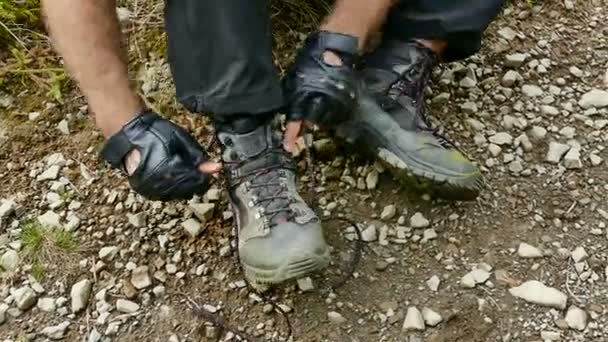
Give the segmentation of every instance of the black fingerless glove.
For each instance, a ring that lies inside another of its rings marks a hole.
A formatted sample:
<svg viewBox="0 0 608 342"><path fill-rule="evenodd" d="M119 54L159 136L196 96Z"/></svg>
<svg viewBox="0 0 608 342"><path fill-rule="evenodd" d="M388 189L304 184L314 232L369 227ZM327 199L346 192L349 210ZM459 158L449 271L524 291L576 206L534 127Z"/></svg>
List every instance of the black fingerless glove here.
<svg viewBox="0 0 608 342"><path fill-rule="evenodd" d="M128 177L131 187L138 193L150 200L160 200L189 199L195 194L203 194L208 190L210 179L208 175L201 173L198 169L199 164L208 160L208 153L182 128L152 112L145 112L130 121L117 133L108 139L101 152L101 157L107 161L115 168L124 169L125 158L132 150L137 149L141 156L140 163L134 172Z"/></svg>
<svg viewBox="0 0 608 342"><path fill-rule="evenodd" d="M346 120L355 106L356 96L356 82L353 68L358 56L358 39L352 36L325 31L320 31L308 37L304 46L299 52L294 64L284 80L284 86L288 108L288 120L306 120L330 127ZM340 57L343 65L339 66L331 65L323 61L323 53L327 51L331 51Z"/></svg>

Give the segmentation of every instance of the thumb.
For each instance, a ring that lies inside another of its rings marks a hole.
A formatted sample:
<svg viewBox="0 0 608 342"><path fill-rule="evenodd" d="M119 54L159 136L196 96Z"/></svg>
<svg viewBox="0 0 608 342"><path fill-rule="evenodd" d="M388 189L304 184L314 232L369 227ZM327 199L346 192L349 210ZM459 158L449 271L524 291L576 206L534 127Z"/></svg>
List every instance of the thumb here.
<svg viewBox="0 0 608 342"><path fill-rule="evenodd" d="M283 144L286 151L292 153L296 150L296 142L299 135L302 127L303 121L291 121L287 123Z"/></svg>
<svg viewBox="0 0 608 342"><path fill-rule="evenodd" d="M201 173L214 175L214 176L220 172L223 164L211 161L206 161L208 162L201 163L198 167L198 169Z"/></svg>

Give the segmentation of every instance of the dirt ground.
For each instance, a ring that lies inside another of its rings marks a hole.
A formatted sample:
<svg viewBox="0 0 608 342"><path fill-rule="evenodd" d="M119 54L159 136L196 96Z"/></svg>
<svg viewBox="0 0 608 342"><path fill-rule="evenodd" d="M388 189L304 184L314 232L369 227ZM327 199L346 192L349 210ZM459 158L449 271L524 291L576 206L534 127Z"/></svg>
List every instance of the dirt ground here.
<svg viewBox="0 0 608 342"><path fill-rule="evenodd" d="M145 201L129 190L127 181L118 173L103 167L96 154L103 141L85 110L83 98L73 89L62 105L33 92L3 91L13 100L10 106L0 108L0 199L15 201L15 211L0 221L0 256L11 248L21 255L18 269L1 271L0 296L6 305L4 323L0 323L0 341L45 341L44 328L68 322L70 326L59 338L68 341L92 341L93 330L100 333L100 341L211 341L230 339L231 333L197 314L193 307L199 305L225 321L225 326L268 341L287 341L290 324L293 341L426 341L432 342L533 341L553 340L570 341L608 341L607 231L608 213L608 104L588 106L580 102L591 89L608 92L608 2L598 0L513 2L488 29L480 52L466 60L441 66L436 72L428 98L436 124L482 167L487 186L476 201L455 203L433 200L398 185L387 172L381 173L377 188L369 190L350 185L343 175L364 179L375 164L342 151L339 146L328 155L318 155L316 196L309 196L323 218L343 215L364 226L387 227L387 243L365 242L353 275L339 289L332 286L346 274L357 244L349 240L348 225L340 221L325 220L326 233L334 261L327 271L311 278L316 289L306 292L293 283L260 296L244 284L236 255L227 248L234 239L224 192L219 199L201 199L215 204L214 214L199 237L189 238L180 223L195 215L187 202L163 203ZM56 260L47 260L39 280L33 279L34 265L23 253L23 224L52 209L64 224L76 215L80 223L70 228L80 244L76 251ZM509 289L535 279L567 295L567 308L555 308L529 303L511 294ZM194 132L207 143L205 119L188 115L162 92L154 90L146 96L158 106L175 108L173 119ZM38 179L48 167L48 156L60 152L67 161L58 177L64 184L63 205L49 209L53 180ZM419 330L401 329L410 307L430 308L442 316L442 323ZM86 309L74 314L70 307L70 288L85 277L93 283ZM39 304L28 310L15 309L16 289L40 283L44 291L35 293ZM137 291L129 282L133 267L148 265L153 284ZM151 77L167 82L166 64L150 57L144 83ZM464 285L463 275L480 268L489 272L490 278L469 288ZM67 299L67 303L46 312L40 308L40 298ZM140 306L132 314L116 310L117 300L127 298ZM572 306L582 309L585 319L582 329L574 329L571 317ZM550 145L558 143L568 148L555 162L549 161ZM118 251L112 261L100 261L100 249L114 245ZM538 248L542 255L532 258L520 254L522 242ZM430 221L427 227L413 228L410 219L418 212ZM394 217L381 220L382 209L391 204L397 208ZM308 193L309 171L302 162L302 191ZM463 87L459 80L474 73L475 86ZM441 281L436 292L426 282L435 275ZM69 135L56 128L63 119L69 123ZM538 86L542 93L527 96L529 86ZM526 56L520 64L510 59L516 52ZM517 73L514 83L504 79L509 70ZM271 303L277 303L289 311L282 315ZM110 315L100 324L106 303ZM587 255L579 258L576 248L583 248ZM140 215L144 222L138 222L129 215ZM32 121L31 112L41 113Z"/></svg>

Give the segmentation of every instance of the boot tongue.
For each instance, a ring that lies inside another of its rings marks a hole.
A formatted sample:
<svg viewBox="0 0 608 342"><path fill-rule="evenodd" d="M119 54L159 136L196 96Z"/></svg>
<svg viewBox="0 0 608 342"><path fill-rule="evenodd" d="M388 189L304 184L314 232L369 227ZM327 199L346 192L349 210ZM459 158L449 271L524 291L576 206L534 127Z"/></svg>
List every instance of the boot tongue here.
<svg viewBox="0 0 608 342"><path fill-rule="evenodd" d="M272 146L272 133L270 125L263 125L247 133L218 132L218 137L225 148L223 159L226 161L240 161L256 157Z"/></svg>

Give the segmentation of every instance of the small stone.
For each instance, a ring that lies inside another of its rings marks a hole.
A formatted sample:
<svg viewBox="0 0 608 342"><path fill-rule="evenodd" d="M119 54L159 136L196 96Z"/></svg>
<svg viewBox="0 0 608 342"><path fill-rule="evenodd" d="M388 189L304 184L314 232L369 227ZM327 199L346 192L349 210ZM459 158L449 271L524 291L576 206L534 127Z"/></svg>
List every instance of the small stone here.
<svg viewBox="0 0 608 342"><path fill-rule="evenodd" d="M41 113L39 112L32 112L28 114L28 120L33 121L35 121L40 117Z"/></svg>
<svg viewBox="0 0 608 342"><path fill-rule="evenodd" d="M574 262L577 263L584 261L588 258L588 255L584 248L579 246L574 250L571 252L571 256Z"/></svg>
<svg viewBox="0 0 608 342"><path fill-rule="evenodd" d="M558 164L564 155L570 150L570 146L568 145L555 142L551 142L549 145L549 149L546 156L546 161L554 164Z"/></svg>
<svg viewBox="0 0 608 342"><path fill-rule="evenodd" d="M310 291L314 290L314 285L312 279L309 277L304 277L306 278L301 278L297 280L297 283L300 290L304 292Z"/></svg>
<svg viewBox="0 0 608 342"><path fill-rule="evenodd" d="M417 308L412 306L408 308L404 322L402 327L402 331L409 331L413 330L422 331L425 329L425 321L423 316L421 312Z"/></svg>
<svg viewBox="0 0 608 342"><path fill-rule="evenodd" d="M64 119L58 123L57 128L61 133L65 135L69 135L70 133L68 121Z"/></svg>
<svg viewBox="0 0 608 342"><path fill-rule="evenodd" d="M377 170L373 169L367 174L366 179L366 186L368 190L372 190L376 188L378 183L379 178L379 174Z"/></svg>
<svg viewBox="0 0 608 342"><path fill-rule="evenodd" d="M210 220L213 216L213 213L215 208L215 204L211 203L191 203L189 207L199 220L204 224Z"/></svg>
<svg viewBox="0 0 608 342"><path fill-rule="evenodd" d="M524 95L528 97L537 97L543 95L543 90L539 87L535 85L531 85L527 84L522 86L521 90Z"/></svg>
<svg viewBox="0 0 608 342"><path fill-rule="evenodd" d="M35 305L37 301L37 297L35 292L28 286L24 286L16 290L13 295L17 308L23 311L30 309L31 307Z"/></svg>
<svg viewBox="0 0 608 342"><path fill-rule="evenodd" d="M134 13L128 9L124 7L116 7L116 11L119 22L123 24L127 23L131 21L131 19L135 17Z"/></svg>
<svg viewBox="0 0 608 342"><path fill-rule="evenodd" d="M499 156L502 151L501 147L495 144L492 143L488 145L488 150L493 157L495 157Z"/></svg>
<svg viewBox="0 0 608 342"><path fill-rule="evenodd" d="M0 303L0 325L2 325L6 320L6 314L9 309L9 307L8 305L4 303Z"/></svg>
<svg viewBox="0 0 608 342"><path fill-rule="evenodd" d="M131 301L123 299L118 299L116 303L116 308L119 312L126 313L133 313L139 310L139 305Z"/></svg>
<svg viewBox="0 0 608 342"><path fill-rule="evenodd" d="M369 225L368 227L361 232L362 240L366 242L371 242L376 241L378 236L377 231L375 225Z"/></svg>
<svg viewBox="0 0 608 342"><path fill-rule="evenodd" d="M523 164L519 160L515 160L509 164L509 171L515 174L518 174L524 170Z"/></svg>
<svg viewBox="0 0 608 342"><path fill-rule="evenodd" d="M475 75L474 77L474 73L470 73L462 79L459 83L460 87L465 88L472 88L476 86L477 85L477 81Z"/></svg>
<svg viewBox="0 0 608 342"><path fill-rule="evenodd" d="M19 264L20 260L19 256L17 252L11 249L8 249L0 258L0 267L4 270L9 271L11 272L16 270Z"/></svg>
<svg viewBox="0 0 608 342"><path fill-rule="evenodd" d="M118 252L119 248L115 246L109 246L101 248L98 254L99 257L103 262L108 263L112 261Z"/></svg>
<svg viewBox="0 0 608 342"><path fill-rule="evenodd" d="M559 332L547 331L542 331L541 334L541 339L546 342L547 341L558 341L561 339L561 335Z"/></svg>
<svg viewBox="0 0 608 342"><path fill-rule="evenodd" d="M501 83L504 87L508 87L509 88L519 81L523 79L523 77L517 72L512 70L508 70L503 77L501 81Z"/></svg>
<svg viewBox="0 0 608 342"><path fill-rule="evenodd" d="M423 233L423 237L421 241L421 243L424 243L437 238L438 236L434 229L430 228L431 229L426 229Z"/></svg>
<svg viewBox="0 0 608 342"><path fill-rule="evenodd" d="M71 306L72 312L76 313L84 309L87 305L88 301L92 288L92 283L89 279L84 279L79 282L73 285L71 289Z"/></svg>
<svg viewBox="0 0 608 342"><path fill-rule="evenodd" d="M602 158L595 154L590 154L589 157L590 160L592 165L595 166L597 166L601 164L603 160L602 159Z"/></svg>
<svg viewBox="0 0 608 342"><path fill-rule="evenodd" d="M102 336L101 335L94 327L89 334L87 342L98 342L100 341Z"/></svg>
<svg viewBox="0 0 608 342"><path fill-rule="evenodd" d="M568 169L579 169L583 167L582 160L581 162L580 155L580 150L577 148L571 148L566 154L564 157L564 166Z"/></svg>
<svg viewBox="0 0 608 342"><path fill-rule="evenodd" d="M58 178L60 170L61 169L59 165L53 165L49 167L46 170L36 178L37 181L54 180Z"/></svg>
<svg viewBox="0 0 608 342"><path fill-rule="evenodd" d="M490 277L491 276L490 272L489 272L484 269L478 268L476 268L471 271L471 274L477 285L478 284L482 284L486 282Z"/></svg>
<svg viewBox="0 0 608 342"><path fill-rule="evenodd" d="M543 105L542 107L541 105L541 113L542 113L546 115L555 116L559 114L559 110L556 108L552 106L547 105Z"/></svg>
<svg viewBox="0 0 608 342"><path fill-rule="evenodd" d="M443 320L442 316L438 313L427 307L424 307L422 311L422 315L427 326L435 327L437 325Z"/></svg>
<svg viewBox="0 0 608 342"><path fill-rule="evenodd" d="M431 101L435 104L444 104L448 102L451 96L451 94L446 92L443 92L434 97Z"/></svg>
<svg viewBox="0 0 608 342"><path fill-rule="evenodd" d="M15 201L9 200L3 200L2 202L1 200L0 211L0 219L5 218L9 216L14 212L16 205Z"/></svg>
<svg viewBox="0 0 608 342"><path fill-rule="evenodd" d="M210 188L205 194L205 198L206 197L208 201L218 201L221 199L221 195L222 191L221 189L214 188Z"/></svg>
<svg viewBox="0 0 608 342"><path fill-rule="evenodd" d="M332 323L338 325L342 325L346 323L347 323L347 319L344 317L339 313L335 311L331 311L327 313L328 320Z"/></svg>
<svg viewBox="0 0 608 342"><path fill-rule="evenodd" d="M47 297L38 300L37 305L37 306L41 311L48 312L54 312L56 308L55 299Z"/></svg>
<svg viewBox="0 0 608 342"><path fill-rule="evenodd" d="M419 229L426 228L430 226L430 221L424 217L422 213L418 212L416 212L410 219L410 226L415 229Z"/></svg>
<svg viewBox="0 0 608 342"><path fill-rule="evenodd" d="M478 112L478 108L475 102L469 101L466 102L461 105L461 107L462 111L467 114L473 114Z"/></svg>
<svg viewBox="0 0 608 342"><path fill-rule="evenodd" d="M166 290L165 286L161 285L157 285L159 286L155 286L152 291L154 295L158 298L162 297L165 294Z"/></svg>
<svg viewBox="0 0 608 342"><path fill-rule="evenodd" d="M121 279L122 288L122 292L128 300L129 299L133 299L137 297L138 293L138 291L133 284L129 280L123 279L122 281Z"/></svg>
<svg viewBox="0 0 608 342"><path fill-rule="evenodd" d="M582 331L586 328L587 324L587 312L573 305L568 309L565 318L565 320L568 326L572 329Z"/></svg>
<svg viewBox="0 0 608 342"><path fill-rule="evenodd" d="M563 128L558 132L562 135L562 136L569 139L573 138L576 134L576 130L574 127L568 126Z"/></svg>
<svg viewBox="0 0 608 342"><path fill-rule="evenodd" d="M528 302L544 306L557 308L558 309L565 309L567 302L567 295L557 289L547 286L540 282L535 280L531 280L524 283L517 287L514 287L508 290L514 296L520 298Z"/></svg>
<svg viewBox="0 0 608 342"><path fill-rule="evenodd" d="M141 228L145 226L146 224L146 216L145 212L141 212L135 214L127 213L128 220L131 225L137 228Z"/></svg>
<svg viewBox="0 0 608 342"><path fill-rule="evenodd" d="M134 287L139 290L143 289L152 285L152 279L151 279L148 266L140 266L133 270L131 276L131 282Z"/></svg>
<svg viewBox="0 0 608 342"><path fill-rule="evenodd" d="M526 54L519 53L516 53L508 55L505 58L505 64L507 67L511 67L516 68L520 66L524 63L527 58Z"/></svg>
<svg viewBox="0 0 608 342"><path fill-rule="evenodd" d="M432 291L437 292L440 284L440 278L437 276L435 275L426 281L427 286L432 290Z"/></svg>
<svg viewBox="0 0 608 342"><path fill-rule="evenodd" d="M569 68L569 72L574 76L578 78L581 78L583 75L583 71L578 68L579 67L573 66Z"/></svg>
<svg viewBox="0 0 608 342"><path fill-rule="evenodd" d="M526 243L521 243L519 246L518 251L518 255L523 258L541 258L544 256L541 250L540 250L536 247L533 246Z"/></svg>
<svg viewBox="0 0 608 342"><path fill-rule="evenodd" d="M538 126L533 126L530 130L529 135L534 141L538 141L542 140L546 137L547 131L545 128Z"/></svg>
<svg viewBox="0 0 608 342"><path fill-rule="evenodd" d="M204 229L200 222L193 218L191 218L181 223L182 226L186 232L191 238L195 238L196 237L202 233Z"/></svg>
<svg viewBox="0 0 608 342"><path fill-rule="evenodd" d="M489 138L490 142L500 146L501 145L511 145L513 141L513 137L508 133L504 132L500 132Z"/></svg>
<svg viewBox="0 0 608 342"><path fill-rule="evenodd" d="M476 131L482 131L484 128L485 130L485 125L481 122L478 120L471 118L470 118L466 120L467 124Z"/></svg>
<svg viewBox="0 0 608 342"><path fill-rule="evenodd" d="M48 338L52 340L58 340L63 339L63 338L70 323L68 320L64 322L54 326L50 326L43 329L40 333Z"/></svg>
<svg viewBox="0 0 608 342"><path fill-rule="evenodd" d="M232 249L230 245L224 245L226 246L222 246L219 251L219 255L222 257L227 257L231 255L232 251Z"/></svg>
<svg viewBox="0 0 608 342"><path fill-rule="evenodd" d="M597 89L592 89L592 90L584 94L579 101L578 105L584 109L592 108L590 107L600 108L608 106L608 91Z"/></svg>
<svg viewBox="0 0 608 342"><path fill-rule="evenodd" d="M120 329L121 322L112 322L110 323L109 323L107 328L105 332L105 335L110 336L116 335L117 334L119 329Z"/></svg>
<svg viewBox="0 0 608 342"><path fill-rule="evenodd" d="M392 219L395 216L396 212L396 206L391 204L384 207L380 217L382 221L383 220L388 220Z"/></svg>
<svg viewBox="0 0 608 342"><path fill-rule="evenodd" d="M513 28L507 27L503 27L497 31L497 34L501 37L509 41L510 41L517 37L517 32L512 29Z"/></svg>

